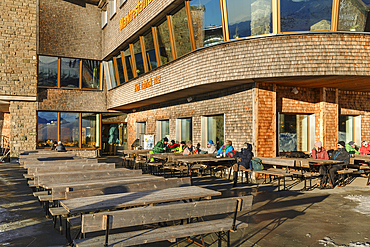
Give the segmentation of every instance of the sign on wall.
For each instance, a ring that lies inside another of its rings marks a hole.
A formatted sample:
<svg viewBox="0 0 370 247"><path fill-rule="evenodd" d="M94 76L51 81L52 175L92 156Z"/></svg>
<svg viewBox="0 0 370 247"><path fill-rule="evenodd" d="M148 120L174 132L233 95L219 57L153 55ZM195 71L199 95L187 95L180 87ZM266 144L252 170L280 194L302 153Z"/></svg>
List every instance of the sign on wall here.
<svg viewBox="0 0 370 247"><path fill-rule="evenodd" d="M160 75L157 76L152 79L152 78L147 79L142 82L137 83L136 82L135 87L134 91L137 92L141 90L146 89L153 86L154 85L160 83L161 77Z"/></svg>

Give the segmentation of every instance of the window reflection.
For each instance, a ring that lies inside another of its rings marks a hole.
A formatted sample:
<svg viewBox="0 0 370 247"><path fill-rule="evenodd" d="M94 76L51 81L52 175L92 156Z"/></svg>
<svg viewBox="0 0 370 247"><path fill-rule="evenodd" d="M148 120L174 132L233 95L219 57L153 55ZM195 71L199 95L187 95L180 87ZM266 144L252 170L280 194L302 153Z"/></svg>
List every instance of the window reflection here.
<svg viewBox="0 0 370 247"><path fill-rule="evenodd" d="M332 0L308 0L304 1L284 0L280 0L281 6L280 5L281 12L281 32L302 31L329 30L330 30L331 26L332 4Z"/></svg>
<svg viewBox="0 0 370 247"><path fill-rule="evenodd" d="M51 147L54 141L57 141L57 113L55 112L38 112L38 146L39 148L46 147Z"/></svg>
<svg viewBox="0 0 370 247"><path fill-rule="evenodd" d="M43 86L57 86L58 76L58 59L57 57L39 56L38 73L38 85Z"/></svg>
<svg viewBox="0 0 370 247"><path fill-rule="evenodd" d="M367 21L369 12L368 8L364 4L360 4L361 1L353 0L341 0L340 5L340 10L338 24L338 31L358 31L356 32L370 31L370 21ZM365 1L364 0L365 4L369 4L370 1Z"/></svg>
<svg viewBox="0 0 370 247"><path fill-rule="evenodd" d="M192 20L194 35L196 47L198 48L211 45L216 44L223 41L222 21L221 19L220 0L191 0L190 3L191 16Z"/></svg>
<svg viewBox="0 0 370 247"><path fill-rule="evenodd" d="M174 32L174 40L176 49L177 57L179 57L191 51L190 36L189 32L187 16L185 7L181 9L173 15L172 20Z"/></svg>
<svg viewBox="0 0 370 247"><path fill-rule="evenodd" d="M60 83L61 87L79 87L79 75L80 63L80 59L61 58L61 74Z"/></svg>
<svg viewBox="0 0 370 247"><path fill-rule="evenodd" d="M140 40L139 40L133 44L135 60L136 64L136 71L138 76L144 73L145 73L144 65L143 60L143 56L142 56Z"/></svg>
<svg viewBox="0 0 370 247"><path fill-rule="evenodd" d="M125 51L124 49L124 53L126 66L127 71L128 79L129 80L133 78L132 66L132 62L131 57L130 50L128 47Z"/></svg>
<svg viewBox="0 0 370 247"><path fill-rule="evenodd" d="M60 113L60 139L65 146L68 147L78 147L79 145L79 114L77 113Z"/></svg>
<svg viewBox="0 0 370 247"><path fill-rule="evenodd" d="M309 115L299 115L279 114L279 152L304 151L309 151Z"/></svg>
<svg viewBox="0 0 370 247"><path fill-rule="evenodd" d="M173 60L172 54L171 51L170 37L168 27L167 21L164 21L163 23L158 26L158 39L160 54L161 61L162 65Z"/></svg>
<svg viewBox="0 0 370 247"><path fill-rule="evenodd" d="M97 114L93 113L82 113L82 128L81 132L82 138L82 147L94 147L96 146L97 138Z"/></svg>
<svg viewBox="0 0 370 247"><path fill-rule="evenodd" d="M144 40L146 52L149 68L149 70L151 70L158 67L156 57L154 43L153 38L151 30L149 33L144 36Z"/></svg>
<svg viewBox="0 0 370 247"><path fill-rule="evenodd" d="M90 60L83 60L82 63L82 87L85 88L94 88L98 89L99 88L100 76L100 61Z"/></svg>
<svg viewBox="0 0 370 247"><path fill-rule="evenodd" d="M229 24L229 38L234 39L238 38L258 35L267 34L272 32L272 0L227 0L228 26Z"/></svg>
<svg viewBox="0 0 370 247"><path fill-rule="evenodd" d="M118 55L116 58L118 72L120 84L123 84L125 81L124 73L123 68L122 60L121 55Z"/></svg>
<svg viewBox="0 0 370 247"><path fill-rule="evenodd" d="M185 141L192 140L192 120L191 118L187 118L185 119L181 119L181 140L179 141Z"/></svg>
<svg viewBox="0 0 370 247"><path fill-rule="evenodd" d="M213 116L207 117L207 129L208 131L206 141L212 140L217 146L217 148L219 148L223 145L224 141L224 116L222 115L216 115L218 116ZM206 145L205 143L204 147Z"/></svg>
<svg viewBox="0 0 370 247"><path fill-rule="evenodd" d="M117 85L114 66L113 60L109 60L108 63L110 77L112 88L115 88Z"/></svg>

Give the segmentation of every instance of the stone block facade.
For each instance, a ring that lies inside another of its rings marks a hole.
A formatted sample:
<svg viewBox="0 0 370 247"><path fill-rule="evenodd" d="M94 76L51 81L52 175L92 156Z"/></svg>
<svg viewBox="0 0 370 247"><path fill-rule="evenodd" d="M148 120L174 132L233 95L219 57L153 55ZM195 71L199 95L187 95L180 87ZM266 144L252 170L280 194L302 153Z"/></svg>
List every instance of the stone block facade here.
<svg viewBox="0 0 370 247"><path fill-rule="evenodd" d="M102 41L101 18L101 10L95 5L84 2L86 1L43 0L39 0L39 34L38 55L45 55L89 59L101 60Z"/></svg>

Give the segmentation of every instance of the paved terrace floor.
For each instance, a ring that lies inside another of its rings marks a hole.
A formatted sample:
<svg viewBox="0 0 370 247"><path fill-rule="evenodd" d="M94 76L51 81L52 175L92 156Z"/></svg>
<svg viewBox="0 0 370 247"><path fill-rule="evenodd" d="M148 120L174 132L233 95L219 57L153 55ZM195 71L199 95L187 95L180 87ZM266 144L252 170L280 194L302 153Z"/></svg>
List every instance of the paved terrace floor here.
<svg viewBox="0 0 370 247"><path fill-rule="evenodd" d="M250 224L248 228L231 234L231 246L334 246L370 246L365 244L370 241L369 223L370 219L370 187L366 187L366 178L361 177L357 178L348 186L329 190L321 190L317 189L307 192L300 192L298 187L293 187L294 191L284 191L278 192L276 186L272 185L251 186L242 184L235 188L232 187L232 183L225 179L215 178L205 176L194 178L194 184L199 186L221 191L223 197L251 194L255 196L252 210L249 215L242 218ZM0 163L0 246L23 246L27 247L36 246L67 246L64 236L60 235L53 227L52 221L45 218L42 208L36 199L32 195L32 191L26 184L26 180L22 177L23 172L17 163ZM146 245L147 246L191 246L187 241L176 244L165 242ZM213 246L217 246L215 235L205 237L205 241Z"/></svg>

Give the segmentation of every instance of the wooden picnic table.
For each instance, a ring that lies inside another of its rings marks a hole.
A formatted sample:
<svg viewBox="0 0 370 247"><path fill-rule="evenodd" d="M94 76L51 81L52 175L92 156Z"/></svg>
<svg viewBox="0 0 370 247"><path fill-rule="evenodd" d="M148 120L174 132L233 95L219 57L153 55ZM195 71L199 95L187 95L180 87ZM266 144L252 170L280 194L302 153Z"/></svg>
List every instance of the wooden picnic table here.
<svg viewBox="0 0 370 247"><path fill-rule="evenodd" d="M141 150L123 150L123 153L126 155L134 155L145 154L149 152L150 151L152 150L147 149L143 149Z"/></svg>
<svg viewBox="0 0 370 247"><path fill-rule="evenodd" d="M195 186L187 186L183 187L171 188L161 190L145 191L139 192L123 193L88 197L69 199L60 201L60 205L66 209L71 214L76 214L85 213L93 211L99 211L137 206L153 205L159 203L178 201L184 200L204 198L209 199L213 196L221 195L221 192L219 192Z"/></svg>

